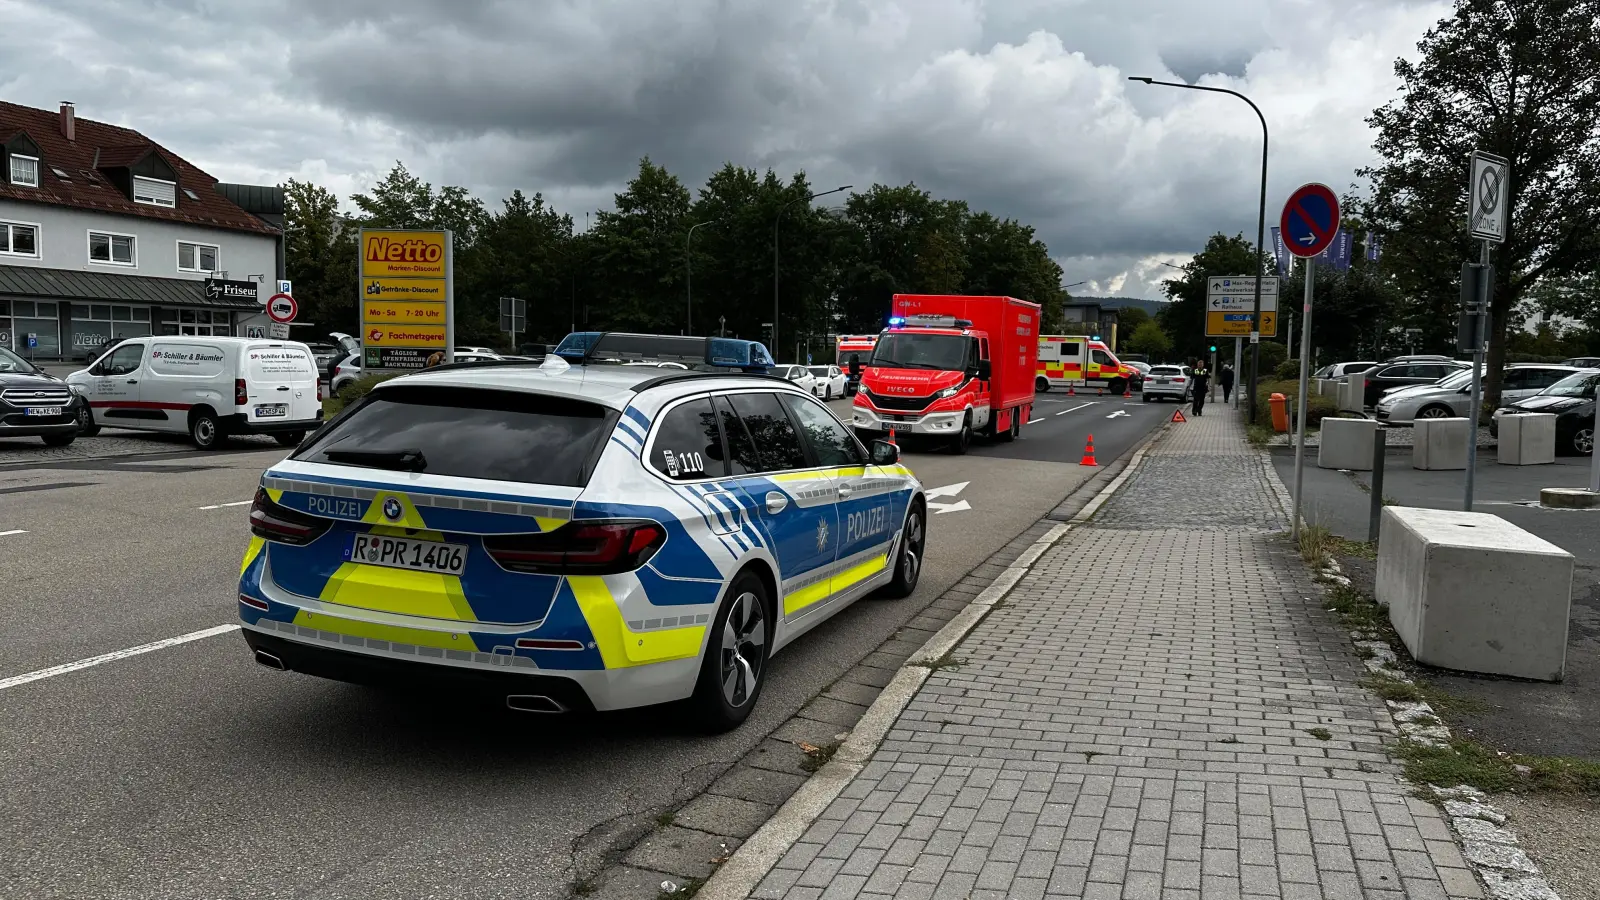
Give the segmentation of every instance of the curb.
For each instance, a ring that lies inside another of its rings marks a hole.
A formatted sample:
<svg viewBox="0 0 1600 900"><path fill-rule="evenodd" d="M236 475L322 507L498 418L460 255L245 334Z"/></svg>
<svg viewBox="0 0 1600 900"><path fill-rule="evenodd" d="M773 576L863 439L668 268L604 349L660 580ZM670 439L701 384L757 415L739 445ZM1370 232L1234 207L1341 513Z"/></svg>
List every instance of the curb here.
<svg viewBox="0 0 1600 900"><path fill-rule="evenodd" d="M1148 450L1171 426L1156 429L1135 451L1122 471L1066 523L1058 523L1026 550L968 605L907 659L826 765L813 775L729 858L695 894L697 900L747 900L774 866L864 768L889 731L932 672L931 663L951 652L1028 573L1039 558L1073 528L1083 525L1112 497L1141 462Z"/></svg>

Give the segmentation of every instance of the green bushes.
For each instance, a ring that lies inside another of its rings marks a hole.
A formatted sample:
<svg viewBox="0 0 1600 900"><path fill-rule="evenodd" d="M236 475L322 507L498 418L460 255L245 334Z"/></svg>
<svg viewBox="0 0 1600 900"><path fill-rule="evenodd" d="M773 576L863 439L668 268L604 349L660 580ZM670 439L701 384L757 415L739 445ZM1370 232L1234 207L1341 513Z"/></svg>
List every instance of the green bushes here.
<svg viewBox="0 0 1600 900"><path fill-rule="evenodd" d="M347 384L338 391L337 396L343 406L347 406L358 401L371 391L376 385L397 376L398 372L391 374L380 374L364 375Z"/></svg>
<svg viewBox="0 0 1600 900"><path fill-rule="evenodd" d="M1288 408L1290 415L1294 414L1294 400L1298 394L1298 370L1295 371L1296 379L1284 379L1258 382L1255 424L1266 427L1272 427L1270 396L1274 393L1282 393L1289 401ZM1332 416L1337 417L1338 410L1335 398L1312 394L1307 409L1307 429L1320 427L1322 418Z"/></svg>

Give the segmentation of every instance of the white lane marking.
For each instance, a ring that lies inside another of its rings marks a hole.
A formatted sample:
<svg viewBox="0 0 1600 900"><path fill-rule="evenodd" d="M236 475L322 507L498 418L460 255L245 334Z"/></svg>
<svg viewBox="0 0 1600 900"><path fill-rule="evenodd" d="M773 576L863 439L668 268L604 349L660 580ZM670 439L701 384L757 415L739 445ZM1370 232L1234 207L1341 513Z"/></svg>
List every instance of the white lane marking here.
<svg viewBox="0 0 1600 900"><path fill-rule="evenodd" d="M0 531L0 537L29 533L25 530L21 529L12 529L14 530Z"/></svg>
<svg viewBox="0 0 1600 900"><path fill-rule="evenodd" d="M1130 416L1131 414L1124 410L1118 410L1105 417L1109 419L1112 418Z"/></svg>
<svg viewBox="0 0 1600 900"><path fill-rule="evenodd" d="M951 512L969 510L973 507L965 500L948 503L934 502L935 498L948 497L954 497L966 488L971 482L963 482L929 489L924 492L929 508L933 509L935 514L943 514Z"/></svg>
<svg viewBox="0 0 1600 900"><path fill-rule="evenodd" d="M245 500L233 502L199 507L196 509L203 510L214 510L216 509L249 505L255 501L251 500Z"/></svg>
<svg viewBox="0 0 1600 900"><path fill-rule="evenodd" d="M1041 418L1030 419L1026 424L1036 424L1041 422L1044 420Z"/></svg>
<svg viewBox="0 0 1600 900"><path fill-rule="evenodd" d="M1098 401L1091 401L1054 414L1054 415L1059 416L1063 415L1094 405Z"/></svg>
<svg viewBox="0 0 1600 900"><path fill-rule="evenodd" d="M0 691L47 678L186 643L240 630L241 626L235 623L216 626L198 631L88 658L0 680Z"/></svg>

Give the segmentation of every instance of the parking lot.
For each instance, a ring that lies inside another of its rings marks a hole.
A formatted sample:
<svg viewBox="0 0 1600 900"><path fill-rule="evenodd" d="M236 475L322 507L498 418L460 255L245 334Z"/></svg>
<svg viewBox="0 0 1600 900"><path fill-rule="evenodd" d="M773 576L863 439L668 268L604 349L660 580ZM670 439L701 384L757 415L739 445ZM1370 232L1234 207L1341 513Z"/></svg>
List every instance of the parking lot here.
<svg viewBox="0 0 1600 900"><path fill-rule="evenodd" d="M614 823L685 802L974 566L1036 521L1097 470L1078 465L1090 433L1102 465L1126 451L1171 415L1171 404L1044 394L1022 439L1010 445L976 445L967 457L912 450L905 461L935 494L925 574L909 600L859 602L775 658L771 680L752 719L735 732L709 738L684 728L668 709L564 719L522 716L493 703L381 691L271 671L252 662L234 626L237 570L247 537L246 512L260 473L286 453L267 438L202 455L177 439L108 431L49 453L35 441L0 444L0 578L13 602L0 605L0 755L9 824L0 840L0 882L29 897L404 897L460 895L462 872L474 872L471 896L560 897L581 870L604 859Z"/></svg>

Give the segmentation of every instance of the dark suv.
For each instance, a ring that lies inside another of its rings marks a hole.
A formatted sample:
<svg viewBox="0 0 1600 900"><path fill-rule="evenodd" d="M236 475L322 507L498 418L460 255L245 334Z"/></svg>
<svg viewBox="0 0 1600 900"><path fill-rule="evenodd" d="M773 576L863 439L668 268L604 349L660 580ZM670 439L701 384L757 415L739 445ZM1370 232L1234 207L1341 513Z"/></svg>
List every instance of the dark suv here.
<svg viewBox="0 0 1600 900"><path fill-rule="evenodd" d="M1392 388L1433 383L1461 369L1469 367L1468 363L1441 356L1433 357L1411 357L1399 358L1378 364L1365 372L1364 406L1374 407L1383 392Z"/></svg>
<svg viewBox="0 0 1600 900"><path fill-rule="evenodd" d="M0 347L0 438L25 437L41 437L48 446L61 447L72 443L80 430L80 417L87 418L88 403L63 381L40 370L31 363L8 350Z"/></svg>

